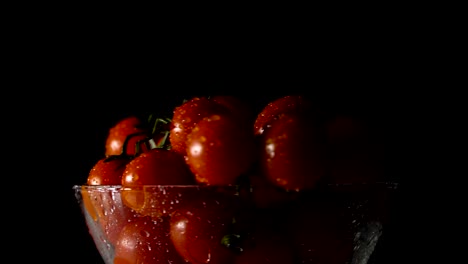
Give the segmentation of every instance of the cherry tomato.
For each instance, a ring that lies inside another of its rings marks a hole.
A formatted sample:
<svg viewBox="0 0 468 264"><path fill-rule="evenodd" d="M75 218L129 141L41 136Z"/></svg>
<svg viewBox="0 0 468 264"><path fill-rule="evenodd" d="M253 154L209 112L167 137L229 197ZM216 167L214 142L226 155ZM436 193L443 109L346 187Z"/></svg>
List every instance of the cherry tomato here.
<svg viewBox="0 0 468 264"><path fill-rule="evenodd" d="M232 114L241 122L248 124L249 126L253 126L256 116L251 106L244 100L240 98L235 96L221 95L217 95L209 98L210 100L215 102L227 108L231 114Z"/></svg>
<svg viewBox="0 0 468 264"><path fill-rule="evenodd" d="M167 218L155 219L148 217L141 217L127 224L122 230L115 244L115 252L114 263L117 264L144 263L171 263L175 264L180 263L186 263L173 247L172 242L169 236L169 222Z"/></svg>
<svg viewBox="0 0 468 264"><path fill-rule="evenodd" d="M175 204L164 202L173 199L168 197L164 200L159 199L164 189L159 192L146 190L144 185L192 185L196 184L194 176L185 162L183 156L176 152L170 150L156 148L140 154L127 164L122 176L122 198L125 204L139 213L146 215L158 216L167 214L174 209Z"/></svg>
<svg viewBox="0 0 468 264"><path fill-rule="evenodd" d="M253 122L254 116L253 111L247 103L238 97L226 95L216 95L212 97L194 97L174 109L171 124L169 139L173 150L181 154L186 155L186 142L188 135L198 122L204 118L216 114L230 114L242 121L239 121L251 125Z"/></svg>
<svg viewBox="0 0 468 264"><path fill-rule="evenodd" d="M279 118L282 114L295 113L300 113L306 111L311 111L312 107L312 102L304 96L300 95L286 95L288 96L281 97L268 103L257 116L254 125L254 134L257 135L263 134L265 129L274 121Z"/></svg>
<svg viewBox="0 0 468 264"><path fill-rule="evenodd" d="M187 151L186 161L192 171L196 175L196 180L200 183L211 185L230 185L235 184L238 177L249 170L257 159L257 148L254 136L247 125L240 123L238 119L231 115L213 115L198 122L187 137Z"/></svg>
<svg viewBox="0 0 468 264"><path fill-rule="evenodd" d="M263 170L264 176L274 184L288 190L297 190L310 189L315 187L319 180L323 178L326 172L328 156L324 138L324 134L319 126L308 115L290 114L288 115L283 115L272 123L262 136L261 151L261 165Z"/></svg>
<svg viewBox="0 0 468 264"><path fill-rule="evenodd" d="M213 192L202 192L194 199L177 210L172 215L170 221L170 236L176 249L185 260L193 264L209 263L216 264L228 264L233 262L235 256L235 252L223 244L223 238L231 234L230 229L235 218L236 203L232 196L228 196Z"/></svg>
<svg viewBox="0 0 468 264"><path fill-rule="evenodd" d="M129 162L124 171L122 177L122 186L127 187L136 187L144 185L190 185L195 183L194 180L193 175L185 162L184 157L174 151L155 148L136 157Z"/></svg>
<svg viewBox="0 0 468 264"><path fill-rule="evenodd" d="M82 191L85 204L87 211L93 218L93 219L99 223L106 239L108 243L114 244L124 225L130 220L134 218L135 213L131 211L131 209L122 203L121 193L117 191L107 189L85 188Z"/></svg>
<svg viewBox="0 0 468 264"><path fill-rule="evenodd" d="M110 243L114 243L118 234L123 226L131 216L131 212L129 208L121 203L120 192L106 191L94 188L87 188L85 187L82 192L84 204L87 211L94 220L98 221L104 232L107 239ZM90 171L87 181L88 185L92 186L107 185L120 185L123 171L130 160L128 157L122 156L111 156L111 157L100 159L93 167Z"/></svg>
<svg viewBox="0 0 468 264"><path fill-rule="evenodd" d="M130 160L130 158L123 156L112 156L100 159L92 168L89 173L87 180L87 185L120 185L122 182L122 175L124 171L126 166Z"/></svg>
<svg viewBox="0 0 468 264"><path fill-rule="evenodd" d="M177 152L182 155L186 155L186 140L188 135L191 131L195 124L205 117L216 113L229 111L225 107L205 97L195 97L174 108L169 138L173 151Z"/></svg>
<svg viewBox="0 0 468 264"><path fill-rule="evenodd" d="M105 155L107 156L124 154L129 155L135 155L136 145L138 141L146 139L148 134L148 129L143 126L143 122L136 116L130 116L123 119L117 122L114 126L110 128L106 139L105 146ZM125 140L129 137L126 149L124 152L123 147Z"/></svg>

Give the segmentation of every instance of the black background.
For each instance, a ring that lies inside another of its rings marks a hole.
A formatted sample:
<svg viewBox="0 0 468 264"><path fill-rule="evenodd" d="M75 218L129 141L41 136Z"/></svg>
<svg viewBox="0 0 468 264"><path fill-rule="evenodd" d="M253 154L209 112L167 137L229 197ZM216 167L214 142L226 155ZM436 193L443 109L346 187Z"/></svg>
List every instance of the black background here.
<svg viewBox="0 0 468 264"><path fill-rule="evenodd" d="M322 106L333 111L351 112L360 115L379 126L392 127L387 107L389 103L386 96L390 83L383 80L376 84L364 75L340 77L341 81L325 81L334 75L318 76L313 72L269 71L260 73L254 71L233 73L223 72L197 71L197 74L173 75L166 76L156 74L150 78L138 79L141 75L132 71L131 78L122 71L109 71L98 77L100 67L96 67L92 74L61 71L63 82L52 81L52 89L42 86L25 94L28 99L23 102L18 100L19 105L31 100L24 115L14 120L22 130L20 139L10 143L15 150L17 178L10 180L14 183L27 184L28 188L17 191L18 196L12 198L9 194L9 201L21 200L20 203L7 203L13 215L18 216L25 224L21 224L20 236L14 235L11 240L18 244L34 246L37 250L34 255L27 255L23 258L39 259L63 263L101 263L100 257L87 230L72 188L73 185L85 183L87 175L93 164L103 156L105 138L110 127L121 118L130 114L139 114L151 111L160 113L167 116L171 114L173 108L184 100L196 95L231 94L241 96L250 102L255 109L259 110L270 101L282 95L298 93L308 93ZM385 257L388 260L397 256L394 252ZM14 218L13 225L20 223ZM44 83L44 79L40 77L39 82ZM21 99L21 94L15 99Z"/></svg>
<svg viewBox="0 0 468 264"><path fill-rule="evenodd" d="M64 254L75 259L81 259L81 263L99 263L99 257L89 236L82 217L71 189L74 184L84 183L87 173L96 160L102 156L105 137L108 130L118 119L132 113L142 113L153 110L167 116L171 114L172 109L184 100L196 95L225 94L233 94L238 95L249 101L258 111L270 101L282 95L297 93L301 92L315 95L316 102L331 111L345 112L360 115L376 125L385 126L388 121L385 111L386 102L384 98L385 89L381 87L373 87L359 88L357 83L348 83L345 87L325 86L314 84L314 79L290 79L291 75L286 76L260 75L255 78L251 76L225 76L221 78L208 75L188 80L161 83L156 82L140 90L138 86L132 85L116 88L111 87L103 90L112 95L107 98L101 99L103 95L94 95L88 93L89 98L78 96L79 100L63 106L68 116L66 121L59 126L69 131L58 137L62 140L58 146L66 155L59 158L61 172L56 171L52 174L61 180L61 184L56 199L64 200L60 208L56 208L65 218L61 222L51 234L57 234L64 243ZM395 258L396 253L381 252L382 256L387 253L386 261L391 256ZM55 162L53 157L50 162L52 167ZM166 91L178 92L172 95Z"/></svg>
<svg viewBox="0 0 468 264"><path fill-rule="evenodd" d="M2 193L5 208L8 213L5 218L11 249L7 253L17 258L19 254L12 250L19 247L33 247L36 251L19 256L23 259L62 263L102 263L87 230L72 189L73 185L85 183L87 175L93 164L103 155L105 138L109 128L124 116L136 113L156 112L170 116L173 108L184 100L196 95L228 94L242 96L258 111L270 101L283 95L303 93L311 96L316 103L329 110L357 114L390 132L394 127L394 98L401 73L398 66L391 65L389 55L378 48L360 47L335 43L322 43L323 47L331 44L324 52L318 49L295 52L293 48L276 55L273 49L267 51L258 47L249 51L249 57L236 50L206 53L192 49L183 53L191 56L185 57L180 54L163 62L157 60L157 56L151 56L137 50L120 55L120 47L100 45L94 46L78 37L73 45L67 42L73 40L69 34L67 39L53 47L20 45L21 56L11 62L7 75L11 72L12 81L2 99L6 135L4 153L8 158L4 168L10 176L4 176L4 185L15 190ZM389 243L390 252L382 253L383 258L390 263L397 258L399 250L394 241L400 236L394 231Z"/></svg>

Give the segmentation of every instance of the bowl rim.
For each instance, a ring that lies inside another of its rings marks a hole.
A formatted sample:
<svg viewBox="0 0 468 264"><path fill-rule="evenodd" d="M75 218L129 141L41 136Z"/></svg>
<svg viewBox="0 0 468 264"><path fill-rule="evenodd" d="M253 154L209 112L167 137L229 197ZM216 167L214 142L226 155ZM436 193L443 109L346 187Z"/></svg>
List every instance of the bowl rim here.
<svg viewBox="0 0 468 264"><path fill-rule="evenodd" d="M135 186L131 186L125 187L122 185L98 185L80 184L76 184L72 186L72 190L127 190L148 189L157 188L161 189L168 188L187 188L210 189L234 189L238 188L242 186L242 184L232 185L206 185L198 184L176 185L163 185L151 184ZM338 188L359 187L375 187L394 190L399 189L399 182L388 181L384 182L361 183L347 184L326 184L326 186L334 188Z"/></svg>

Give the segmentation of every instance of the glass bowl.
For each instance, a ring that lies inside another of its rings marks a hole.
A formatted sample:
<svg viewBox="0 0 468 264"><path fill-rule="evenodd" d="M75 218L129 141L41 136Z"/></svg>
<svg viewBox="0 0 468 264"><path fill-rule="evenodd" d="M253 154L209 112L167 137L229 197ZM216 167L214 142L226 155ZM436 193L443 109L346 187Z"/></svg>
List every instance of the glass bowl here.
<svg viewBox="0 0 468 264"><path fill-rule="evenodd" d="M369 263L382 234L391 223L389 216L392 197L397 185L393 183L379 183L377 184L343 185L324 185L308 191L286 191L264 186L228 186L222 187L193 185L185 186L143 186L136 188L124 188L118 185L104 186L74 185L73 189L88 228L97 248L105 263L213 263L218 264L269 263L294 264L298 263L359 264Z"/></svg>

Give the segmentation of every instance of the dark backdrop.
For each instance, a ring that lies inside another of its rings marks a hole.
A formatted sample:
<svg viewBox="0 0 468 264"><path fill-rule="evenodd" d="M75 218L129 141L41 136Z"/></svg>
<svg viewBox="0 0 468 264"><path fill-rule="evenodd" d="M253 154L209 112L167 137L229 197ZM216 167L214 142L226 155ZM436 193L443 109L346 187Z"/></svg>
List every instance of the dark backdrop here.
<svg viewBox="0 0 468 264"><path fill-rule="evenodd" d="M363 116L378 125L390 128L392 122L387 108L390 104L392 80L380 77L381 71L376 71L371 75L367 72L343 73L337 76L325 70L322 75L315 71L299 70L281 71L277 69L258 71L253 68L231 72L220 70L198 70L197 74L189 72L180 75L136 70L129 72L117 69L100 71L99 65L91 68L57 71L57 78L51 78L50 72L45 76L35 76L36 82L42 84L27 91L19 89L15 97L16 106L9 110L19 112L9 130L21 130L20 136L9 142L15 150L15 169L23 172L16 178L7 178L13 182L25 184L29 187L18 192L17 196L8 196L10 201L22 199L19 203L6 202L11 208L13 224L19 224L18 218L28 224L21 224L20 236L11 236L16 245L32 245L38 248L37 252L23 257L61 263L102 263L89 235L72 190L72 185L84 183L91 166L103 155L105 138L109 128L122 117L133 113L158 112L165 115L170 115L174 106L178 105L184 100L196 95L231 94L241 96L249 101L255 109L259 110L271 100L287 94L300 93L310 94L322 106L335 111L351 112ZM17 109L26 109L23 114Z"/></svg>
<svg viewBox="0 0 468 264"><path fill-rule="evenodd" d="M69 138L62 145L70 154L66 161L65 173L61 175L63 198L68 203L62 207L67 213L67 218L64 224L67 231L61 234L70 245L67 249L67 255L74 255L87 261L99 258L85 226L71 191L71 185L84 183L88 171L97 159L103 155L103 145L108 128L120 118L130 113L138 113L153 108L158 112L169 114L173 107L180 104L182 100L198 94L202 95L209 93L201 88L197 94L197 88L204 82L208 85L214 84L214 80L198 80L200 84L187 83L166 87L155 84L152 91L148 93L143 92L128 96L124 95L134 90L138 91L138 87L133 87L126 91L118 91L123 96L113 96L113 99L106 102L84 101L82 106L76 106L76 113L72 114L74 121L68 121L68 129L72 131ZM354 112L367 117L373 122L384 125L384 118L381 106L385 103L378 87L368 90L366 94L351 85L345 89L331 87L324 87L323 89L330 89L328 93L322 92L317 94L317 102L324 106L337 111ZM236 93L247 99L259 110L269 101L282 95L295 92L294 88L304 87L304 92L313 93L315 89L322 89L309 84L303 83L299 86L295 86L284 81L280 84L272 81L266 81L262 84L258 82L253 88L251 84L235 84L236 90L229 86L236 80L227 80L225 91L221 82L215 93ZM181 90L179 94L164 94L164 90Z"/></svg>

